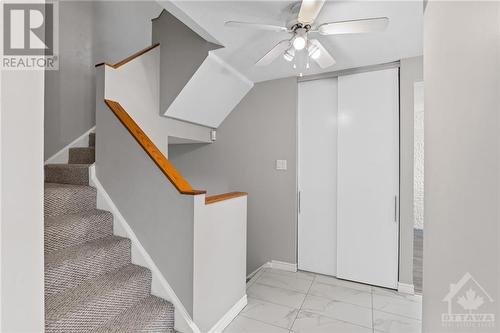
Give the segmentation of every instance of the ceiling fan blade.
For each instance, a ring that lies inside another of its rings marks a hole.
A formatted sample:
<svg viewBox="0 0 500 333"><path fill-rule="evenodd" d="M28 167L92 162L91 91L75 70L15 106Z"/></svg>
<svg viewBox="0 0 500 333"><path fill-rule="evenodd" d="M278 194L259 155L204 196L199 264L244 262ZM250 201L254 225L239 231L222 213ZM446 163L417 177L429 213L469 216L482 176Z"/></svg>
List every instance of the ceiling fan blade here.
<svg viewBox="0 0 500 333"><path fill-rule="evenodd" d="M227 21L226 20L225 25L229 27L243 28L247 28L263 30L274 31L280 32L281 31L288 31L287 27L268 24L264 24L248 22L232 21Z"/></svg>
<svg viewBox="0 0 500 333"><path fill-rule="evenodd" d="M299 22L305 25L310 24L308 25L312 24L318 15L325 1L326 0L303 0L301 6L298 17L298 22Z"/></svg>
<svg viewBox="0 0 500 333"><path fill-rule="evenodd" d="M310 49L310 57L323 69L331 66L335 64L336 62L335 60L319 41L316 39L311 39L309 42L311 46L310 45L309 51ZM316 55L317 56L311 55L311 48L318 51L315 51L320 53Z"/></svg>
<svg viewBox="0 0 500 333"><path fill-rule="evenodd" d="M276 45L259 60L257 61L255 65L258 66L264 66L268 65L273 62L276 58L284 53L287 49L291 47L291 41L289 40L283 40Z"/></svg>
<svg viewBox="0 0 500 333"><path fill-rule="evenodd" d="M379 17L377 18L372 18L355 20L343 21L327 23L323 24L318 27L318 32L323 35L351 34L355 33L376 32L385 30L390 20L386 17Z"/></svg>

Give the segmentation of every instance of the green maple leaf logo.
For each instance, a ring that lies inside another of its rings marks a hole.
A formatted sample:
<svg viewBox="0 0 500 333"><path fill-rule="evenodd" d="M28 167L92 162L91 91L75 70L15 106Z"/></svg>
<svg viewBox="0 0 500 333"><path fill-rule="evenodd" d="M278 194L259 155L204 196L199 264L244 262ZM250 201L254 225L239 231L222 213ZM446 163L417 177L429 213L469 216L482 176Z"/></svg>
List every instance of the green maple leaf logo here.
<svg viewBox="0 0 500 333"><path fill-rule="evenodd" d="M460 296L457 301L457 303L470 312L479 308L484 302L484 301L483 297L476 295L475 291L471 289L469 289L465 294L465 296Z"/></svg>

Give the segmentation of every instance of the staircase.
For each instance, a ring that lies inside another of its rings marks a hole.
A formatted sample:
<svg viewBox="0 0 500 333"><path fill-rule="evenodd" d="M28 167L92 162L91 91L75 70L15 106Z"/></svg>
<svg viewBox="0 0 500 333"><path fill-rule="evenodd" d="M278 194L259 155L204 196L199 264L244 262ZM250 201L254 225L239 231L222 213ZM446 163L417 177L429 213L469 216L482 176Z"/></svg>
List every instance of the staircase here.
<svg viewBox="0 0 500 333"><path fill-rule="evenodd" d="M97 209L96 204L97 196L96 189L89 185L89 166L95 162L95 134L89 136L89 147L81 148L70 148L68 164L49 164L45 166L45 195L44 200L45 230L45 332L174 332L174 308L172 304L150 294L152 276L150 270L131 263L131 243L129 239L113 235L113 215L109 212Z"/></svg>

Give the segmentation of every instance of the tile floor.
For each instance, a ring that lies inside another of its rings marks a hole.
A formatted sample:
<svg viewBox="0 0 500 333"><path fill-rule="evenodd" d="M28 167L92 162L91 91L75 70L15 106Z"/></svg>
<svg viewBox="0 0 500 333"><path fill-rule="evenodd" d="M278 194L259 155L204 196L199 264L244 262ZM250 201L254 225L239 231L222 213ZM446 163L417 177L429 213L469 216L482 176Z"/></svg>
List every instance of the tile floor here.
<svg viewBox="0 0 500 333"><path fill-rule="evenodd" d="M258 273L247 284L248 304L223 332L226 333L251 333L350 332L393 332L397 333L421 331L421 296L416 296L401 294L394 291L341 280L331 277L305 272L290 272L265 268Z"/></svg>

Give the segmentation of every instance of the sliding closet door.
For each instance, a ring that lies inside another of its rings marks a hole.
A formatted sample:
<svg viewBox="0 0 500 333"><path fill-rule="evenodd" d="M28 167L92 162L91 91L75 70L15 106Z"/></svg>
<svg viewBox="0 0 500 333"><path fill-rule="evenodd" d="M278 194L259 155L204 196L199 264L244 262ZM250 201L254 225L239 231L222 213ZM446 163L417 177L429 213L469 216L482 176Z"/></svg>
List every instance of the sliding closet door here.
<svg viewBox="0 0 500 333"><path fill-rule="evenodd" d="M336 196L337 186L336 182L337 152L336 144L337 138L337 109L338 105L337 94L337 78L300 82L298 89L298 101L299 165L298 170L299 176L300 206L298 226L298 263L299 269L330 275L336 275Z"/></svg>
<svg viewBox="0 0 500 333"><path fill-rule="evenodd" d="M399 106L398 69L388 69L339 77L338 175L337 212L337 277L390 288L397 288L398 264L398 222L399 174Z"/></svg>

